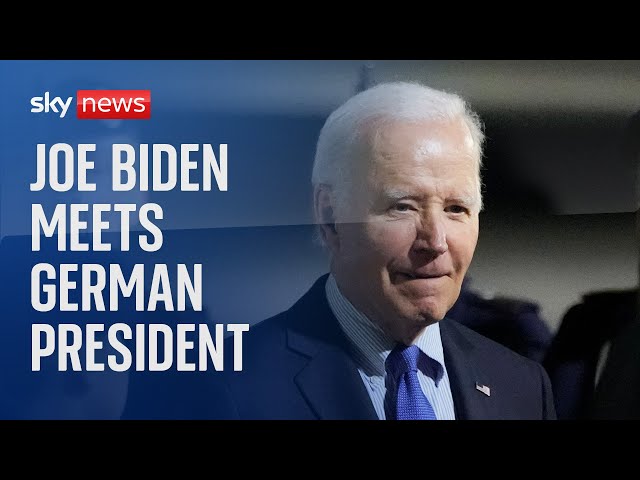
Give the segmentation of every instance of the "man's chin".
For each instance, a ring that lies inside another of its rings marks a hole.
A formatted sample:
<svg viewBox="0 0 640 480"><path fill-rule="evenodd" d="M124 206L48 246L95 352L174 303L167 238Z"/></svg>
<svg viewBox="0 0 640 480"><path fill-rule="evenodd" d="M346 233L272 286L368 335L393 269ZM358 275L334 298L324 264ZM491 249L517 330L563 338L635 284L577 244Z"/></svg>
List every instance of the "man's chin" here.
<svg viewBox="0 0 640 480"><path fill-rule="evenodd" d="M415 316L416 320L424 324L430 324L439 322L445 317L447 310L442 304L442 302L436 302L431 298L417 303L415 306Z"/></svg>

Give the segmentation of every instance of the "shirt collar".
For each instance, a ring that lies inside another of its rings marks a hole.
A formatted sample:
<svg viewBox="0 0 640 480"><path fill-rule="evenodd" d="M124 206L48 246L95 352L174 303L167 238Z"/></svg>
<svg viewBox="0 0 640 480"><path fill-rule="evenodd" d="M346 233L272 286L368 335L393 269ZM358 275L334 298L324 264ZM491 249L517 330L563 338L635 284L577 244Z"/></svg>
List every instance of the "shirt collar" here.
<svg viewBox="0 0 640 480"><path fill-rule="evenodd" d="M334 276L330 273L325 286L326 296L331 309L336 317L341 328L350 342L356 361L368 376L376 375L384 377L385 369L384 365L386 358L396 343L382 329L354 307L352 303L341 293ZM426 327L414 343L426 356L426 361L419 363L420 369L426 374L433 378L437 386L444 373L444 356L440 333L439 322Z"/></svg>

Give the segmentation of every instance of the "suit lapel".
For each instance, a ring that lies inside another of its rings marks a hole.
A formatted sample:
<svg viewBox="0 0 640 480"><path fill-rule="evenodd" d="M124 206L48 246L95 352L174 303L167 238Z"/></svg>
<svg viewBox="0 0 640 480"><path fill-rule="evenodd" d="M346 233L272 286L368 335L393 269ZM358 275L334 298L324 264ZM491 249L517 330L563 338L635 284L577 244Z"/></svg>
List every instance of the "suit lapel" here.
<svg viewBox="0 0 640 480"><path fill-rule="evenodd" d="M312 357L306 367L295 377L294 381L307 401L320 419L352 419L356 420L377 419L376 414L360 375L355 367L345 353L336 349L324 348Z"/></svg>
<svg viewBox="0 0 640 480"><path fill-rule="evenodd" d="M324 287L327 275L319 279L301 301L292 308L292 315L299 320L287 330L287 342L290 349L309 358L308 362L295 376L294 381L303 396L320 419L378 419L365 386L354 362L348 354L348 342L330 308L326 299Z"/></svg>
<svg viewBox="0 0 640 480"><path fill-rule="evenodd" d="M472 344L452 320L444 319L440 324L445 362L450 381L457 419L466 420L473 420L497 418L496 403L496 396L500 392L490 391L490 396L482 391L482 385L491 388L490 378L486 377L479 365L478 359Z"/></svg>

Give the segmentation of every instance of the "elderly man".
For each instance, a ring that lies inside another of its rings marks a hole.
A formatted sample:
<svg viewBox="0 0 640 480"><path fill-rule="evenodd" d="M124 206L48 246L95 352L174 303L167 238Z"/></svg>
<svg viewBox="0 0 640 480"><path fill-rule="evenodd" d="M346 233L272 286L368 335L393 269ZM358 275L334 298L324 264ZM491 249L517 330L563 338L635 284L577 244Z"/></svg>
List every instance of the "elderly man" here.
<svg viewBox="0 0 640 480"><path fill-rule="evenodd" d="M457 298L477 243L481 207L481 166L483 135L480 121L460 97L417 84L399 82L378 85L351 98L329 116L319 136L313 172L314 210L319 238L328 250L330 269L288 310L258 324L245 335L243 372L229 372L225 380L235 418L257 419L555 419L550 383L543 367L445 317Z"/></svg>

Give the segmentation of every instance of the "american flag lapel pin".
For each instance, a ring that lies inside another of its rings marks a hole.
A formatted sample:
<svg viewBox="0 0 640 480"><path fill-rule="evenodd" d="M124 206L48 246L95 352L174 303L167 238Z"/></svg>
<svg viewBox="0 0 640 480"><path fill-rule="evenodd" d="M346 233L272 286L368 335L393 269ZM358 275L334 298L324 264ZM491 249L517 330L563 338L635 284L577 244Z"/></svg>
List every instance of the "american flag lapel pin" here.
<svg viewBox="0 0 640 480"><path fill-rule="evenodd" d="M482 384L476 382L475 386L477 390L489 397L491 395L491 391L489 386Z"/></svg>

